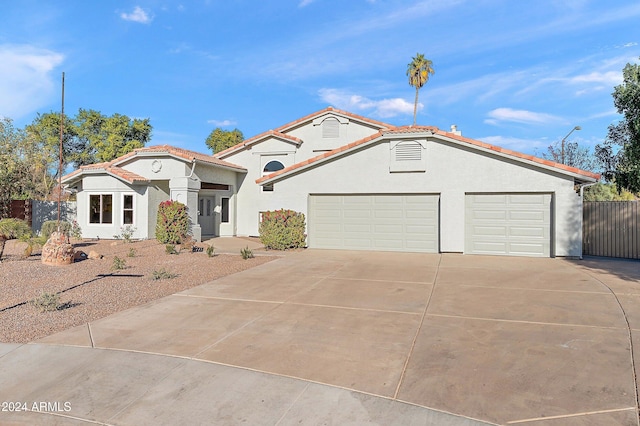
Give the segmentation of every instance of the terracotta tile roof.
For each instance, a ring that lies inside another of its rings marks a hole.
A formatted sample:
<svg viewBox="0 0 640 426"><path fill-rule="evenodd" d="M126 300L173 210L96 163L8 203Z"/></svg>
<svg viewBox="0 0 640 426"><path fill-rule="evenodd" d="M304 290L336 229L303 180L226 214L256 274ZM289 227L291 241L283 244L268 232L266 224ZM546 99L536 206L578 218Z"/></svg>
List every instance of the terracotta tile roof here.
<svg viewBox="0 0 640 426"><path fill-rule="evenodd" d="M298 125L309 121L318 116L331 112L348 117L361 122L367 123L375 127L382 129L393 129L395 126L342 110L330 106L324 109L307 115L303 117L283 125L275 129L259 134L229 148L220 152L215 154L216 157L222 157L234 152L247 145L258 141L270 135L277 135L281 137L285 137L290 139L298 144L298 145L303 142L299 139L283 133Z"/></svg>
<svg viewBox="0 0 640 426"><path fill-rule="evenodd" d="M436 128L436 133L456 140L504 154L518 158L527 160L565 171L597 180L599 180L601 176L600 174L587 171L574 167L530 155L504 148L461 136L454 133L442 131Z"/></svg>
<svg viewBox="0 0 640 426"><path fill-rule="evenodd" d="M246 170L245 168L219 159L213 156L169 145L158 145L149 147L139 148L112 161L111 164L118 164L140 153L166 153L189 161L196 160L202 162L218 165L241 170Z"/></svg>
<svg viewBox="0 0 640 426"><path fill-rule="evenodd" d="M81 166L78 170L63 176L62 181L68 181L86 171L103 171L120 178L130 183L140 183L149 182L149 179L124 169L119 165L129 159L139 155L158 153L163 154L168 154L189 161L198 161L244 171L247 170L242 167L219 159L212 156L168 145L158 145L149 147L139 148L115 159L111 161Z"/></svg>
<svg viewBox="0 0 640 426"><path fill-rule="evenodd" d="M242 142L215 154L215 158L221 157L232 152L234 152L240 148L259 142L261 140L266 139L269 137L274 137L287 140L293 143L298 147L302 142L302 140L296 137L282 133L276 130L270 130L265 132L264 132L245 140Z"/></svg>
<svg viewBox="0 0 640 426"><path fill-rule="evenodd" d="M386 129L394 128L395 126L382 122L375 120L356 114L329 106L322 110L315 112L303 117L281 126L276 129L278 131L284 131L294 127L299 124L310 120L315 117L331 112L349 117L354 119L358 121L367 123L379 128L388 128Z"/></svg>
<svg viewBox="0 0 640 426"><path fill-rule="evenodd" d="M434 126L403 126L399 127L393 127L387 130L382 130L370 136L298 163L257 179L258 184L325 159L339 154L388 135L400 134L423 133L427 132L447 137L465 143L521 159L527 160L561 170L596 180L600 180L600 174L594 173L522 153L461 136L453 133L440 130Z"/></svg>

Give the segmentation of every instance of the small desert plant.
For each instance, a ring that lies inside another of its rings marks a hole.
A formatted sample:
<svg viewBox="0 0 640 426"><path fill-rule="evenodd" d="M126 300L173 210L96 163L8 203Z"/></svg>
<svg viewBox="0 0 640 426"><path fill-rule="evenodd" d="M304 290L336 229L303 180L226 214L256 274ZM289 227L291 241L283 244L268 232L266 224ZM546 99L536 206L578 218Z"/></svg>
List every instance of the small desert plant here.
<svg viewBox="0 0 640 426"><path fill-rule="evenodd" d="M114 256L112 265L111 269L114 270L121 270L126 268L126 261L123 259L117 256Z"/></svg>
<svg viewBox="0 0 640 426"><path fill-rule="evenodd" d="M82 231L80 226L76 219L71 222L70 235L70 236L76 239L81 239L82 237Z"/></svg>
<svg viewBox="0 0 640 426"><path fill-rule="evenodd" d="M246 247L240 251L241 255L243 259L247 260L254 257L252 250L248 248L248 246Z"/></svg>
<svg viewBox="0 0 640 426"><path fill-rule="evenodd" d="M211 257L215 256L215 247L212 245L208 245L206 249L206 254L209 256L207 257Z"/></svg>
<svg viewBox="0 0 640 426"><path fill-rule="evenodd" d="M160 203L158 210L156 229L155 235L159 243L166 244L180 244L189 235L190 227L190 221L186 205L177 201L169 200Z"/></svg>
<svg viewBox="0 0 640 426"><path fill-rule="evenodd" d="M125 225L127 226L122 226L120 229L120 234L113 235L115 239L123 239L125 243L130 243L132 242L132 238L137 228L130 225Z"/></svg>
<svg viewBox="0 0 640 426"><path fill-rule="evenodd" d="M56 293L51 293L43 292L41 295L31 300L30 303L33 306L37 308L42 312L49 312L58 310L61 306L60 301L60 296Z"/></svg>
<svg viewBox="0 0 640 426"><path fill-rule="evenodd" d="M132 247L131 247L128 252L126 256L131 258L136 256L136 250Z"/></svg>
<svg viewBox="0 0 640 426"><path fill-rule="evenodd" d="M154 280L172 279L178 276L177 274L171 273L167 271L164 268L159 270L154 270L151 277Z"/></svg>
<svg viewBox="0 0 640 426"><path fill-rule="evenodd" d="M166 244L165 247L165 253L170 255L175 254L179 254L179 251L177 251L175 245L171 244Z"/></svg>

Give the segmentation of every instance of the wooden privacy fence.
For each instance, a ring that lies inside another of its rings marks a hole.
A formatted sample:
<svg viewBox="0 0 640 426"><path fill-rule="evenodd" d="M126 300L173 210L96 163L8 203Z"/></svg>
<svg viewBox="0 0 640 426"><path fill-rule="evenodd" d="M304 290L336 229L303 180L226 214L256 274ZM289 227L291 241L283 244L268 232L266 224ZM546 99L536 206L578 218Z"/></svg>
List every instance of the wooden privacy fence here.
<svg viewBox="0 0 640 426"><path fill-rule="evenodd" d="M31 200L12 200L10 203L10 207L9 218L16 218L24 220L28 222L31 227L32 220L32 204Z"/></svg>
<svg viewBox="0 0 640 426"><path fill-rule="evenodd" d="M636 259L640 259L640 206L638 201L614 201L610 202L583 202L583 254L588 255Z"/></svg>

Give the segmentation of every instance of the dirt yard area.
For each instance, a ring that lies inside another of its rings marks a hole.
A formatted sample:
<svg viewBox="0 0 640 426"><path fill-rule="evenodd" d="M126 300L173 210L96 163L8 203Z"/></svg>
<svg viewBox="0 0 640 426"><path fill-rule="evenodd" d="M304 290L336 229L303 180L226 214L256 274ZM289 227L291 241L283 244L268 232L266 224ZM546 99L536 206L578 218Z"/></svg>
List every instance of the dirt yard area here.
<svg viewBox="0 0 640 426"><path fill-rule="evenodd" d="M108 240L75 242L73 247L86 253L93 251L103 255L102 259L88 259L79 261L67 266L51 266L42 264L39 250L25 259L23 252L26 244L11 239L7 242L0 268L0 342L11 343L25 343L77 325L83 324L132 307L271 261L274 256L257 256L245 261L240 255L222 254L209 257L205 250L198 252L182 252L178 254L166 254L164 245L152 240L129 242ZM43 313L29 302L44 293L55 293L59 295L61 307L57 310ZM176 276L169 279L153 279L154 272L163 271ZM124 261L124 269L113 269L115 256Z"/></svg>

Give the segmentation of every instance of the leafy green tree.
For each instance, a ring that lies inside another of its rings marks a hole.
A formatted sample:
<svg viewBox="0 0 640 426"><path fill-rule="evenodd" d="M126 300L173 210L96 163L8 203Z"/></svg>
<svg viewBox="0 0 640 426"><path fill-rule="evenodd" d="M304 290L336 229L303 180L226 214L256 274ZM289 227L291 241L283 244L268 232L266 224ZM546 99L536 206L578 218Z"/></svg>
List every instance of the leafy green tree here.
<svg viewBox="0 0 640 426"><path fill-rule="evenodd" d="M152 128L148 119L132 119L125 115L117 114L106 116L97 111L80 109L76 117L65 117L63 140L63 165L72 165L76 168L80 166L93 163L110 161L135 149L143 147L150 141ZM60 115L54 112L39 114L31 125L26 126L26 131L48 147L56 147L56 154L59 141Z"/></svg>
<svg viewBox="0 0 640 426"><path fill-rule="evenodd" d="M218 127L216 128L210 133L205 142L207 146L211 149L214 154L220 152L244 141L243 133L239 130L237 128L231 131L224 130Z"/></svg>
<svg viewBox="0 0 640 426"><path fill-rule="evenodd" d="M424 57L424 54L418 54L412 58L412 62L408 63L406 74L408 77L409 84L416 89L414 105L413 121L413 125L416 125L417 110L419 91L429 80L429 76L435 73L433 66L432 61Z"/></svg>
<svg viewBox="0 0 640 426"><path fill-rule="evenodd" d="M15 128L11 119L3 118L0 122L0 218L8 216L11 199L42 198L48 194L55 182L51 175L51 154L47 148L28 135L24 130Z"/></svg>
<svg viewBox="0 0 640 426"><path fill-rule="evenodd" d="M636 193L640 192L640 65L628 63L623 70L623 83L615 87L613 92L614 104L619 114L623 114L623 119L618 123L609 126L607 137L603 145L596 146L596 153L605 166L604 178L610 181L614 179L619 189L626 189Z"/></svg>

